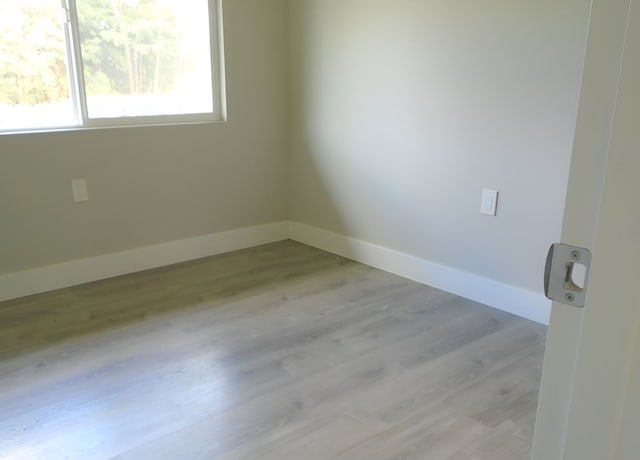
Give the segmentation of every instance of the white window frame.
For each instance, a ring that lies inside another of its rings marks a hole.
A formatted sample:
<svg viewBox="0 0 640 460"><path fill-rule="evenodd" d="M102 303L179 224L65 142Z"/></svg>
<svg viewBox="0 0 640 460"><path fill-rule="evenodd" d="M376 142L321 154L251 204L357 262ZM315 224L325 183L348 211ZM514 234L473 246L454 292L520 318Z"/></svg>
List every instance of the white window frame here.
<svg viewBox="0 0 640 460"><path fill-rule="evenodd" d="M208 0L211 67L213 110L208 113L137 116L106 118L89 118L81 53L80 36L76 0L60 0L63 18L62 23L65 36L67 67L70 95L74 110L77 124L58 126L54 124L44 127L0 129L0 135L81 130L89 129L108 128L170 125L217 122L226 121L226 90L225 86L222 0Z"/></svg>

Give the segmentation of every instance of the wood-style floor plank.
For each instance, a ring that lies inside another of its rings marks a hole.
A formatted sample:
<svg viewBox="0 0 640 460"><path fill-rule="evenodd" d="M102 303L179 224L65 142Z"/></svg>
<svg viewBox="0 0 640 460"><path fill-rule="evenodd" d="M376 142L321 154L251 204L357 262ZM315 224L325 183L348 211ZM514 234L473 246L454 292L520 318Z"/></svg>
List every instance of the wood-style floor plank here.
<svg viewBox="0 0 640 460"><path fill-rule="evenodd" d="M320 459L525 460L529 458L546 328L475 303L297 243L288 241L0 303L0 459Z"/></svg>

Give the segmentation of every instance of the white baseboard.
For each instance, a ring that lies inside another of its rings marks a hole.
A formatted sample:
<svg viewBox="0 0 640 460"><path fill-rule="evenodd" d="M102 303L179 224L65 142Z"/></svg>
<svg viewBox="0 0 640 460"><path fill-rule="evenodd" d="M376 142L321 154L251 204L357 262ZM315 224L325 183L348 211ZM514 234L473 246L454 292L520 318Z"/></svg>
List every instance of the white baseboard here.
<svg viewBox="0 0 640 460"><path fill-rule="evenodd" d="M541 294L509 285L474 274L454 269L390 249L300 223L289 222L289 235L291 239L392 273L525 318L548 326L550 318L551 303Z"/></svg>
<svg viewBox="0 0 640 460"><path fill-rule="evenodd" d="M85 259L71 261L44 267L0 276L0 301L12 299L94 281L187 261L287 239L288 235L288 226L286 222L279 222L174 241Z"/></svg>
<svg viewBox="0 0 640 460"><path fill-rule="evenodd" d="M345 257L490 306L544 324L549 324L551 303L539 294L425 260L387 248L296 222L279 222L212 234L63 263L0 276L0 301L11 299L173 264L283 240L288 238Z"/></svg>

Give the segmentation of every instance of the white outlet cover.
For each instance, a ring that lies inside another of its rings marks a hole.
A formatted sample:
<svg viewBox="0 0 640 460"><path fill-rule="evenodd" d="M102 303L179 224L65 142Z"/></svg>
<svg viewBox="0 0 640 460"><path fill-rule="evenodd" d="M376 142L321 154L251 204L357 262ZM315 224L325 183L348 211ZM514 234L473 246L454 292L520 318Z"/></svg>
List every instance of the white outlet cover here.
<svg viewBox="0 0 640 460"><path fill-rule="evenodd" d="M485 215L493 216L497 216L497 211L498 191L494 190L487 189L483 189L482 195L481 208L481 213Z"/></svg>
<svg viewBox="0 0 640 460"><path fill-rule="evenodd" d="M87 183L85 179L73 179L72 182L73 199L76 203L80 202L84 202L88 201L88 194Z"/></svg>

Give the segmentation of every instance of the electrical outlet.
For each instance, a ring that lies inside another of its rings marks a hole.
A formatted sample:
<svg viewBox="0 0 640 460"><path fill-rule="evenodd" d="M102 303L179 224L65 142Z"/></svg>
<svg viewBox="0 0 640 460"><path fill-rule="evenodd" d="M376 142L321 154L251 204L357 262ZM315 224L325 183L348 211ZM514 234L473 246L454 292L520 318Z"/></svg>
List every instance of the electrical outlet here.
<svg viewBox="0 0 640 460"><path fill-rule="evenodd" d="M497 209L498 191L486 189L483 189L481 205L481 213L486 215L493 216L497 216Z"/></svg>
<svg viewBox="0 0 640 460"><path fill-rule="evenodd" d="M72 185L73 199L76 203L88 201L89 197L88 196L88 191L86 179L72 179Z"/></svg>

